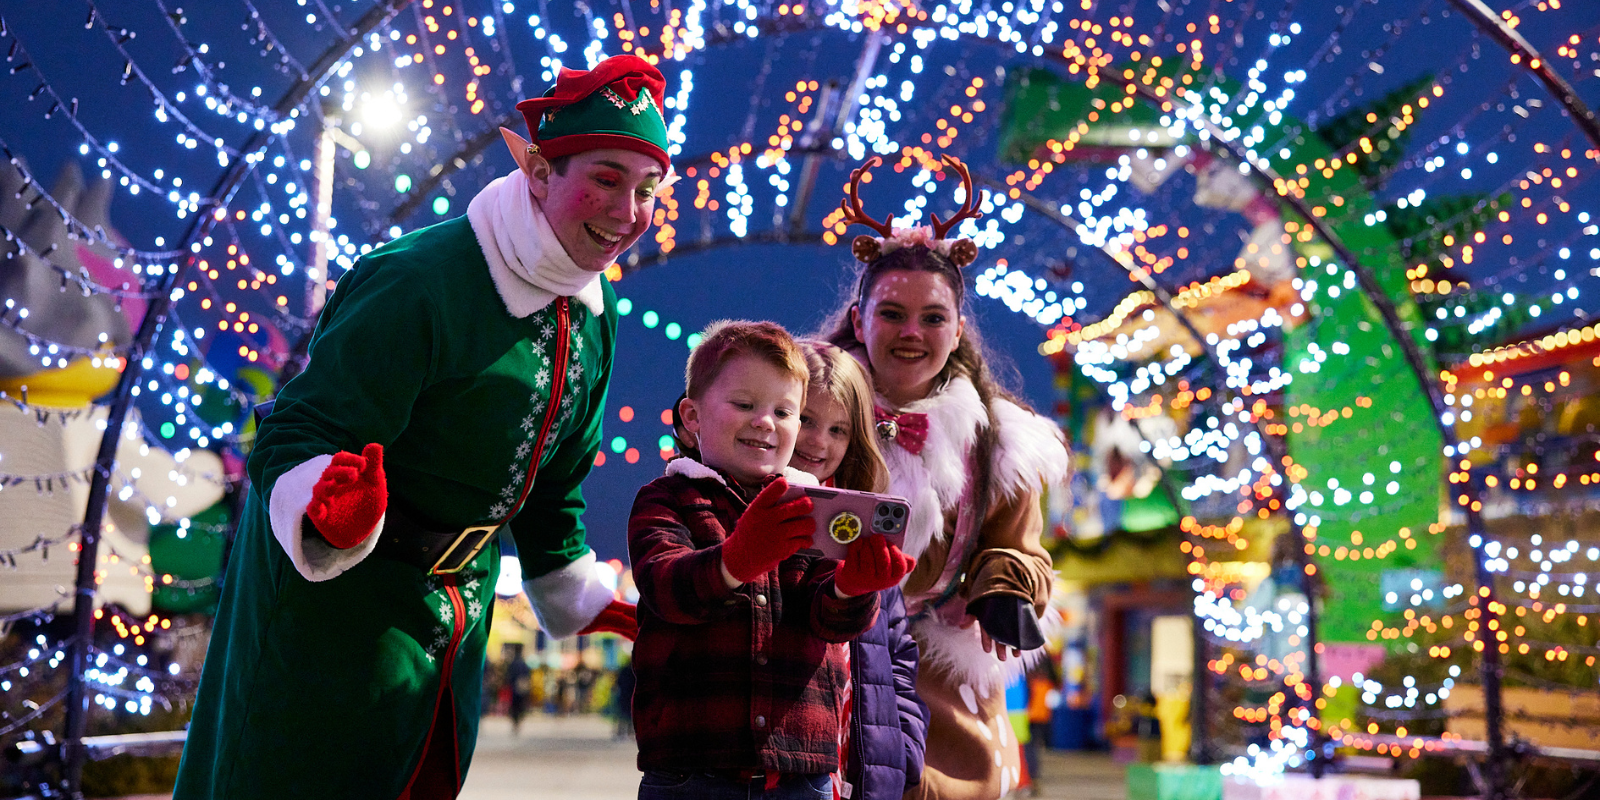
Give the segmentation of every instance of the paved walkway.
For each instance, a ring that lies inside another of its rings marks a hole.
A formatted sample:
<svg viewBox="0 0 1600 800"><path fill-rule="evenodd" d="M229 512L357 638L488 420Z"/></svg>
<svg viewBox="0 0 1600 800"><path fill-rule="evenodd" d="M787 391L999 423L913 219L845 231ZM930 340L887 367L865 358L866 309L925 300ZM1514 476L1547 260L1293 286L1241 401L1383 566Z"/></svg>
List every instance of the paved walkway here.
<svg viewBox="0 0 1600 800"><path fill-rule="evenodd" d="M508 719L497 717L483 719L476 753L460 800L622 800L636 796L639 774L635 766L636 749L633 740L615 740L610 723L595 717L556 718L535 715L524 722L520 735L513 737ZM1122 767L1113 763L1103 754L1047 752L1040 797L1064 800L1127 800Z"/></svg>

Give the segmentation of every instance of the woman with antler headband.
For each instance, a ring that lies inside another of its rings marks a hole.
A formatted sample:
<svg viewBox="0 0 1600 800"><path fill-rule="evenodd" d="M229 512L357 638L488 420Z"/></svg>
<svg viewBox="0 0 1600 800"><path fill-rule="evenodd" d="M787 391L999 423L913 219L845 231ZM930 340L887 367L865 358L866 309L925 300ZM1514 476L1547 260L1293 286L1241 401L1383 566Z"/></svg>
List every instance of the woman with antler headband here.
<svg viewBox="0 0 1600 800"><path fill-rule="evenodd" d="M847 223L866 225L879 235L855 237L851 251L862 267L856 296L836 313L825 336L860 359L870 369L877 395L876 424L891 475L890 493L908 498L913 510L903 550L919 561L902 586L922 653L917 689L930 708L925 770L920 785L906 797L993 799L1016 787L1021 777L1020 752L1003 700L1006 680L1042 651L1041 618L1048 609L1053 579L1052 561L1041 545L1042 518L1039 497L1044 486L1059 484L1067 473L1068 458L1061 429L997 383L989 371L975 323L963 313L965 285L962 269L975 262L979 250L973 240L952 235L961 221L981 217L971 177L964 163L946 154L943 166L963 178L965 205L947 221L933 215L931 227L898 228L865 214L857 191L864 173L882 161L876 156L852 173L848 199L841 204Z"/></svg>

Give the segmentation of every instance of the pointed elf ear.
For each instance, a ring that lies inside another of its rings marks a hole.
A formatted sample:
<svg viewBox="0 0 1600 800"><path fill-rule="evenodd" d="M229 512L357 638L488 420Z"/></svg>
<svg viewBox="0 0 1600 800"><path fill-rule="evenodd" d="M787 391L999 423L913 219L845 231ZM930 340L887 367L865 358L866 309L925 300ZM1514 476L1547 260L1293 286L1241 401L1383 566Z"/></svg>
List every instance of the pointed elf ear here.
<svg viewBox="0 0 1600 800"><path fill-rule="evenodd" d="M502 126L500 132L515 162L531 183L538 175L541 179L548 176L550 169L549 162L537 153L537 145L532 144L515 132Z"/></svg>
<svg viewBox="0 0 1600 800"><path fill-rule="evenodd" d="M681 176L676 173L672 165L669 164L666 174L657 184L654 190L653 196L658 198L663 196L668 188L680 180Z"/></svg>

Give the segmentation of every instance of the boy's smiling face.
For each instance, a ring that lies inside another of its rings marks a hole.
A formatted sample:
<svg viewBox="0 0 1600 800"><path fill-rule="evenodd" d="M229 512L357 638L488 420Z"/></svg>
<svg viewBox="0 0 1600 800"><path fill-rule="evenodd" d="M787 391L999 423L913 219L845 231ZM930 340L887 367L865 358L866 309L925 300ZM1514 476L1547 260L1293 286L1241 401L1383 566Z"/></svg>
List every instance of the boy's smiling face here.
<svg viewBox="0 0 1600 800"><path fill-rule="evenodd" d="M686 399L680 407L683 426L694 438L705 465L724 471L741 484L757 484L770 475L779 473L790 461L800 426L799 414L805 400L805 387L802 381L762 359L748 355L737 355L727 361L716 378L698 399Z"/></svg>

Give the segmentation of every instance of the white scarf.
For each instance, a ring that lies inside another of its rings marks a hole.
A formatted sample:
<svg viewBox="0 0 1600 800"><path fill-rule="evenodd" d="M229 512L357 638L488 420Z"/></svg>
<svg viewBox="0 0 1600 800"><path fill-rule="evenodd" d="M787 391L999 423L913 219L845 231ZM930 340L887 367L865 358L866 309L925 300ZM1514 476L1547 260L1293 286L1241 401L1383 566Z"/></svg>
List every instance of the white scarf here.
<svg viewBox="0 0 1600 800"><path fill-rule="evenodd" d="M562 296L575 297L596 315L603 314L604 306L601 273L585 270L576 265L559 241L541 209L537 208L525 174L519 169L489 184L470 201L467 215L489 267L492 280L509 312L518 319L530 316Z"/></svg>

